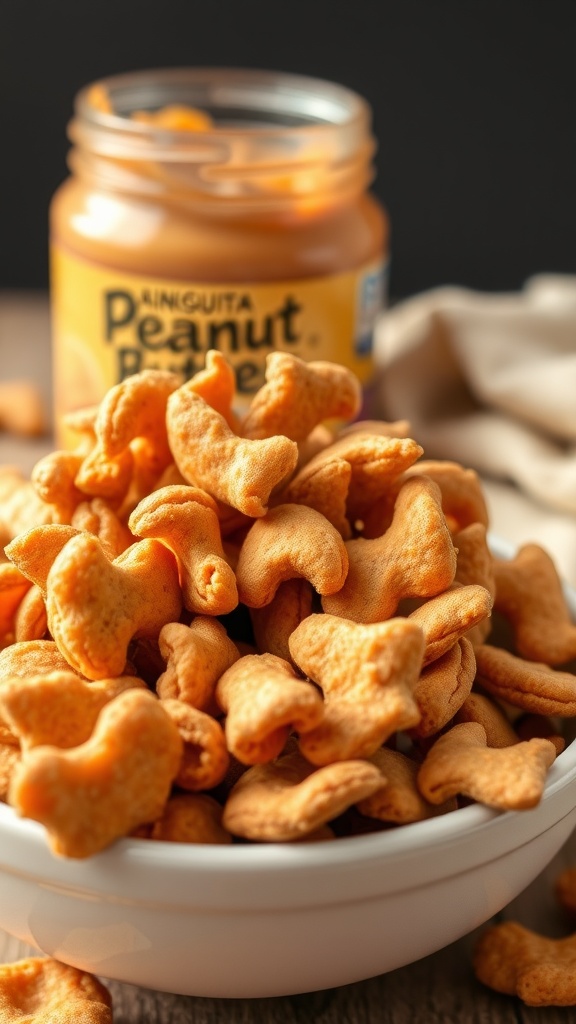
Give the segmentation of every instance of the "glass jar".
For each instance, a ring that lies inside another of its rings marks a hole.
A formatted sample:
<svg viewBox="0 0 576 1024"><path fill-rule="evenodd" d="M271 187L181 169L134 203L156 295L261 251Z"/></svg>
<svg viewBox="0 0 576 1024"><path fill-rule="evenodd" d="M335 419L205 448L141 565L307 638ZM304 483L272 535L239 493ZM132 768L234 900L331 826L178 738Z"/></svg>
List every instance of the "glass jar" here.
<svg viewBox="0 0 576 1024"><path fill-rule="evenodd" d="M287 350L305 359L331 359L351 367L367 387L372 373L371 344L374 319L384 303L389 231L386 213L368 190L373 176L370 110L364 99L340 85L304 77L264 71L198 68L129 73L96 82L79 92L69 130L71 174L55 193L50 210L53 360L57 430L62 441L61 417L71 410L99 402L108 387L145 368L165 368L181 373L183 381L203 366L206 350L218 347L234 365L240 406L263 382L266 355L273 349ZM170 125L147 114L177 105L202 113L193 128Z"/></svg>

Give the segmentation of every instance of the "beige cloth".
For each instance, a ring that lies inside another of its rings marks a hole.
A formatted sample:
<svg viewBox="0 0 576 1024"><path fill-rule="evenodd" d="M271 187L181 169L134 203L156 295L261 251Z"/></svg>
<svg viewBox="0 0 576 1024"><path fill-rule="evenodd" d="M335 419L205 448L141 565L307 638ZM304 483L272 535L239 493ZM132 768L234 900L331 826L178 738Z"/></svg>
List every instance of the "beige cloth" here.
<svg viewBox="0 0 576 1024"><path fill-rule="evenodd" d="M516 544L534 540L547 546L567 580L576 585L576 276L541 275L529 280L521 292L512 294L485 294L454 287L437 288L398 304L383 315L376 329L375 352L378 369L378 415L388 419L407 418L412 424L412 434L425 448L425 457L452 459L479 470L485 483L493 532Z"/></svg>

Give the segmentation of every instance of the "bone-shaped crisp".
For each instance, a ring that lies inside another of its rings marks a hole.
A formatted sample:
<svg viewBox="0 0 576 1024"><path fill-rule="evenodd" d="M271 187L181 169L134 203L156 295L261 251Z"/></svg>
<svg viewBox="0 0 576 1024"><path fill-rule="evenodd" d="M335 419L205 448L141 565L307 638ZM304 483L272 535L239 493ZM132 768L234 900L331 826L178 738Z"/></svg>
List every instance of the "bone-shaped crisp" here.
<svg viewBox="0 0 576 1024"><path fill-rule="evenodd" d="M359 431L346 434L338 438L327 448L310 462L307 467L309 473L324 461L337 458L346 461L350 467L350 480L347 498L347 516L351 524L363 520L368 511L376 504L386 502L390 494L392 503L398 491L394 481L422 455L423 449L417 442L408 437L399 438Z"/></svg>
<svg viewBox="0 0 576 1024"><path fill-rule="evenodd" d="M40 587L42 594L46 598L46 582L48 574L56 558L70 539L79 535L79 531L70 525L60 524L47 524L33 527L17 536L5 549L6 555L26 578Z"/></svg>
<svg viewBox="0 0 576 1024"><path fill-rule="evenodd" d="M19 739L23 749L27 750L33 747L47 744L62 748L73 747L87 741L91 735L100 712L107 703L125 690L145 687L145 683L137 677L122 676L88 683L69 670L63 670L40 675L32 675L24 678L14 677L4 680L0 689L0 715Z"/></svg>
<svg viewBox="0 0 576 1024"><path fill-rule="evenodd" d="M242 544L236 570L239 600L251 608L259 608L271 602L280 584L288 579L297 578L307 579L319 594L333 594L342 587L348 570L348 558L345 545L338 531L319 513L307 506L288 504L270 509L264 518L255 521Z"/></svg>
<svg viewBox="0 0 576 1024"><path fill-rule="evenodd" d="M552 665L561 665L576 657L576 626L573 622L558 572L552 559L539 544L526 544L520 548L512 560L494 559L496 585L495 608L509 620L513 630L515 649L520 656L527 659Z"/></svg>
<svg viewBox="0 0 576 1024"><path fill-rule="evenodd" d="M186 383L185 387L195 392L223 417L234 432L238 433L239 420L233 409L233 404L236 394L236 376L232 366L221 352L211 349L206 352L205 367L199 371Z"/></svg>
<svg viewBox="0 0 576 1024"><path fill-rule="evenodd" d="M215 687L219 678L240 656L238 649L228 636L224 626L214 618L197 616L189 626L176 622L167 623L159 633L159 650L166 663L166 669L159 677L156 684L157 691L162 700L171 698L180 700L204 712L212 707Z"/></svg>
<svg viewBox="0 0 576 1024"><path fill-rule="evenodd" d="M230 428L224 418L207 404L201 396L183 386L173 393L168 401L166 418L170 448L179 470L188 482L209 492L214 498L252 517L259 517L266 513L271 493L291 474L297 464L298 450L296 443L283 436L275 436L260 440L251 440L238 437Z"/></svg>
<svg viewBox="0 0 576 1024"><path fill-rule="evenodd" d="M299 454L297 466L297 473L316 455L332 444L335 439L335 432L327 424L321 423L314 427L303 441L298 442L298 450Z"/></svg>
<svg viewBox="0 0 576 1024"><path fill-rule="evenodd" d="M166 430L165 416L168 396L181 384L178 375L163 370L145 370L127 378L109 390L101 401L94 426L96 443L84 460L76 477L76 485L88 495L113 499L118 504L127 496L129 486L137 492L136 500L151 489L154 481L172 461Z"/></svg>
<svg viewBox="0 0 576 1024"><path fill-rule="evenodd" d="M230 759L222 726L210 715L180 700L174 699L161 700L161 705L177 727L183 743L183 753L179 769L174 781L177 786L188 791L195 791L212 789L222 781L228 768Z"/></svg>
<svg viewBox="0 0 576 1024"><path fill-rule="evenodd" d="M75 479L86 453L70 451L53 451L36 462L31 473L31 481L38 496L45 502L53 507L54 511L53 522L70 523L73 512L79 503L85 500L86 496L75 484Z"/></svg>
<svg viewBox="0 0 576 1024"><path fill-rule="evenodd" d="M422 796L417 786L418 763L401 752L384 746L371 755L370 761L378 767L382 774L383 786L373 794L358 803L358 810L368 817L397 824L404 824L426 819L454 809L456 805L454 800L448 802L440 808L427 802Z"/></svg>
<svg viewBox="0 0 576 1024"><path fill-rule="evenodd" d="M421 715L412 693L421 671L424 640L421 628L402 617L382 623L362 625L325 614L313 614L305 619L291 636L289 642L292 658L302 671L321 687L325 699L324 716L320 725L300 737L300 750L310 762L318 765L349 758L370 756L396 731L417 725Z"/></svg>
<svg viewBox="0 0 576 1024"><path fill-rule="evenodd" d="M461 638L444 654L424 668L414 689L413 694L421 714L420 722L413 728L413 734L419 738L424 738L434 735L447 725L458 711L470 692L474 681L476 666L473 645L465 638Z"/></svg>
<svg viewBox="0 0 576 1024"><path fill-rule="evenodd" d="M203 843L226 845L232 843L232 836L222 825L222 806L208 794L198 793L177 794L169 798L162 815L150 826L149 837L156 840L172 842Z"/></svg>
<svg viewBox="0 0 576 1024"><path fill-rule="evenodd" d="M129 527L136 536L161 540L173 551L179 565L184 607L196 614L223 615L233 610L239 602L235 574L225 558L215 502L206 492L192 486L170 485L153 492L141 501L129 517Z"/></svg>
<svg viewBox="0 0 576 1024"><path fill-rule="evenodd" d="M397 477L422 454L423 449L412 439L391 437L365 431L345 432L323 448L303 466L283 491L281 500L305 503L321 511L336 527L346 540L352 535L352 525L361 524L364 537L365 516L375 507L388 509L386 527L391 519L394 502L398 492ZM374 535L378 536L385 530L383 525Z"/></svg>
<svg viewBox="0 0 576 1024"><path fill-rule="evenodd" d="M311 683L298 677L289 663L269 653L258 655L245 655L222 675L217 684L215 694L219 705L226 714L225 731L228 749L240 762L250 765L269 761L280 755L291 732L303 734L317 726L323 718L323 702L320 693Z"/></svg>
<svg viewBox="0 0 576 1024"><path fill-rule="evenodd" d="M76 508L70 520L71 525L78 530L90 532L99 539L107 556L112 560L118 556L134 542L135 538L129 529L102 498L94 498L89 501L82 501Z"/></svg>
<svg viewBox="0 0 576 1024"><path fill-rule="evenodd" d="M127 378L107 392L100 404L95 425L96 443L107 456L117 456L127 449L131 441L137 438L146 438L158 454L158 461L168 465L170 461L165 422L166 407L169 396L180 386L180 379L177 374L161 370L145 370Z"/></svg>
<svg viewBox="0 0 576 1024"><path fill-rule="evenodd" d="M312 613L314 589L306 579L296 578L291 580L287 580L280 584L272 601L263 607L250 609L250 615L256 646L259 653L270 653L290 662L289 637L303 619Z"/></svg>
<svg viewBox="0 0 576 1024"><path fill-rule="evenodd" d="M79 468L74 481L76 488L83 494L85 498L100 497L113 507L118 508L125 499L131 485L134 473L134 456L131 448L127 447L117 455L113 456L103 452L100 445L96 444L84 457Z"/></svg>
<svg viewBox="0 0 576 1024"><path fill-rule="evenodd" d="M391 525L381 537L373 539L359 538L345 542L349 560L349 571L341 591L323 598L322 605L326 612L359 622L370 623L382 621L392 616L403 598L430 597L446 589L453 581L456 568L456 553L441 509L439 489L431 480L423 477L405 482L398 494Z"/></svg>
<svg viewBox="0 0 576 1024"><path fill-rule="evenodd" d="M482 935L474 951L473 964L476 975L480 981L496 991L510 995L516 995L528 1006L540 1007L549 1006L574 1006L576 1002L576 933L565 938L555 939L543 936L514 921L507 921L491 927Z"/></svg>
<svg viewBox="0 0 576 1024"><path fill-rule="evenodd" d="M426 638L425 665L443 656L457 641L490 616L492 605L491 594L482 586L471 584L466 586L454 586L442 593L429 599L409 614L409 618L420 625Z"/></svg>
<svg viewBox="0 0 576 1024"><path fill-rule="evenodd" d="M289 504L293 503L305 505L321 513L338 531L345 540L351 536L351 527L346 515L346 505L351 475L351 467L345 459L334 457L318 461L314 459L299 472L281 492L281 504Z"/></svg>
<svg viewBox="0 0 576 1024"><path fill-rule="evenodd" d="M477 472L458 463L447 460L438 460L422 459L405 472L407 478L424 474L438 484L442 497L442 507L451 529L455 532L474 522L480 522L487 528L489 524L489 516L481 480Z"/></svg>
<svg viewBox="0 0 576 1024"><path fill-rule="evenodd" d="M459 724L465 722L476 722L483 726L486 733L488 747L504 747L512 745L519 741L519 737L510 721L507 717L502 707L489 697L484 694L473 691L466 698L454 716L454 723Z"/></svg>
<svg viewBox="0 0 576 1024"><path fill-rule="evenodd" d="M487 537L487 528L483 523L474 522L453 534L454 545L457 551L457 565L455 581L463 586L474 585L479 585L485 588L491 596L493 604L496 591L495 568L495 559L489 547ZM490 633L492 626L491 618L487 616L468 632L468 638L475 644L484 642Z"/></svg>
<svg viewBox="0 0 576 1024"><path fill-rule="evenodd" d="M357 415L361 405L361 388L358 380L350 370L335 363L322 361L307 362L289 353L277 351L269 354L266 359L266 382L255 395L247 412L241 423L241 433L245 438L261 439L280 434L297 441L303 441L316 425L327 419L339 419L348 420Z"/></svg>
<svg viewBox="0 0 576 1024"><path fill-rule="evenodd" d="M288 754L271 763L250 767L239 779L229 795L224 807L223 824L232 834L253 840L277 842L298 839L314 831L381 787L383 778L377 767L364 760L351 760L325 766L316 770L297 752Z"/></svg>
<svg viewBox="0 0 576 1024"><path fill-rule="evenodd" d="M488 527L488 511L480 478L474 470L466 468L458 463L445 460L422 459L411 466L396 480L394 487L398 488L410 478L426 475L440 487L442 506L449 530L454 534L472 523L479 522ZM387 501L373 504L364 515L365 520L364 535L368 537L378 536L387 528L390 516Z"/></svg>
<svg viewBox="0 0 576 1024"><path fill-rule="evenodd" d="M55 853L74 858L85 858L101 850L140 825L156 819L162 812L181 762L182 743L178 730L156 697L145 690L131 689L119 695L102 709L91 737L85 744L65 750L49 746L36 747L25 755L12 775L8 800L20 815L37 820L45 826L51 846Z"/></svg>
<svg viewBox="0 0 576 1024"><path fill-rule="evenodd" d="M440 803L459 794L500 810L525 809L533 807L540 802L548 771L556 756L555 746L549 740L537 738L506 747L488 748L484 727L474 721L453 726L448 732L441 735L430 749L418 773L418 786L423 796L431 803Z"/></svg>
<svg viewBox="0 0 576 1024"><path fill-rule="evenodd" d="M576 716L576 675L567 671L556 670L546 664L520 658L508 651L488 644L482 644L475 648L478 685L493 696L529 712L544 715Z"/></svg>
<svg viewBox="0 0 576 1024"><path fill-rule="evenodd" d="M454 544L457 550L457 560L456 581L462 585L469 585L473 584L483 586L490 594L493 599L496 591L495 570L495 560L489 547L487 539L487 528L483 523L473 522L453 535Z"/></svg>
<svg viewBox="0 0 576 1024"><path fill-rule="evenodd" d="M49 957L34 957L0 965L0 1017L5 1024L15 1024L19 1021L38 1024L113 1024L112 998L108 989L93 975Z"/></svg>
<svg viewBox="0 0 576 1024"><path fill-rule="evenodd" d="M48 541L57 548L58 535L54 537L54 532L73 528L53 526L34 530L13 542L11 558L18 553L21 570L45 592L48 628L60 651L74 670L91 679L120 675L126 662L128 646L132 638L140 635L157 637L163 625L179 618L182 606L177 563L171 551L158 540L142 540L134 544L113 561L108 559L98 539L90 534L73 532L50 565L42 543L38 544L43 529L48 530Z"/></svg>
<svg viewBox="0 0 576 1024"><path fill-rule="evenodd" d="M70 671L70 666L58 649L54 641L45 639L39 639L13 643L0 651L0 683L13 676L25 677L31 675L48 674L54 671Z"/></svg>

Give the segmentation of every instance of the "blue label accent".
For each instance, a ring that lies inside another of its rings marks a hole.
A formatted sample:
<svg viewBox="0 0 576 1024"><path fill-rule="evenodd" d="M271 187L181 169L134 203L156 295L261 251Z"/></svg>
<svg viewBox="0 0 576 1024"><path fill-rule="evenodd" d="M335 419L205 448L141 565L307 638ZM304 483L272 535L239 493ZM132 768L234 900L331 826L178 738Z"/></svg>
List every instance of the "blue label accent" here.
<svg viewBox="0 0 576 1024"><path fill-rule="evenodd" d="M356 354L361 357L369 356L372 351L374 327L377 317L384 308L387 288L388 264L383 264L369 271L360 279L357 306L356 333L354 347Z"/></svg>

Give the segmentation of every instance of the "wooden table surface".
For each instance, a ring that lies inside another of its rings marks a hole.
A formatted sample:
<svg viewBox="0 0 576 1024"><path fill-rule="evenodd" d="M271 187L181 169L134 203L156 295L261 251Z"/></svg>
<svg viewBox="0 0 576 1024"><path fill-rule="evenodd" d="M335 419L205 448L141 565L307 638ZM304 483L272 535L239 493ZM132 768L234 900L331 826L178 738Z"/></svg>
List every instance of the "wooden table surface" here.
<svg viewBox="0 0 576 1024"><path fill-rule="evenodd" d="M499 995L483 987L475 978L471 966L471 954L480 929L431 956L385 975L327 991L284 997L253 1000L225 1000L179 996L138 988L113 981L107 982L113 997L115 1024L222 1024L309 1024L409 1024L493 1024L558 1024L576 1020L576 1008L528 1008L515 998ZM33 375L41 383L48 403L50 394L49 333L46 298L42 295L0 294L0 380ZM576 865L576 833L537 880L499 915L499 919L513 919L553 937L568 934L571 926L554 902L553 881L564 867ZM36 460L52 447L49 439L32 442L18 442L4 436L0 438L0 463L18 463L28 472ZM0 931L0 962L10 962L35 951ZM412 925L418 930L418 919Z"/></svg>

